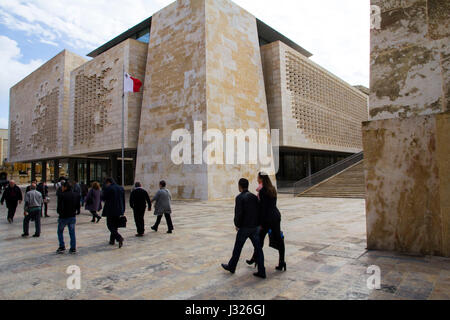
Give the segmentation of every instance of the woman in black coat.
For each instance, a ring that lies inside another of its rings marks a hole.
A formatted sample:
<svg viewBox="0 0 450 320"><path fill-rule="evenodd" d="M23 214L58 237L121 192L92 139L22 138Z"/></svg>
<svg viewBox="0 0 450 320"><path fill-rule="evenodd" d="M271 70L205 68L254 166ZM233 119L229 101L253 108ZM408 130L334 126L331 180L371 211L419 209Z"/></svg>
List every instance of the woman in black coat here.
<svg viewBox="0 0 450 320"><path fill-rule="evenodd" d="M281 232L281 214L277 207L277 192L271 181L269 176L263 173L259 173L258 178L259 188L256 190L259 191L258 198L259 198L260 222L261 227L260 228L259 235L262 247L263 247L265 238L270 229L272 239L279 251L279 266L275 269L281 271L286 271L287 268L285 260L285 248L284 239ZM256 251L251 260L245 261L250 265L256 263Z"/></svg>

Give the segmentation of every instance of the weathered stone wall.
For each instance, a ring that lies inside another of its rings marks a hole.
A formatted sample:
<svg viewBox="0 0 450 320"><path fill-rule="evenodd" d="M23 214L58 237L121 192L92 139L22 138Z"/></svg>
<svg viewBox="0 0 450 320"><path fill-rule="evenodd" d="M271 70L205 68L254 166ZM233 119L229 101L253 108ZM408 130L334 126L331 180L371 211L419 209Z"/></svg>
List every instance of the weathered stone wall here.
<svg viewBox="0 0 450 320"><path fill-rule="evenodd" d="M68 152L68 123L70 72L85 62L86 60L65 50L56 56L16 85L10 89L10 156L10 162L24 162L32 160L65 156Z"/></svg>
<svg viewBox="0 0 450 320"><path fill-rule="evenodd" d="M71 73L70 116L70 146L69 151L71 155L78 155L113 151L121 149L122 143L122 104L123 82L123 71L130 73L134 77L144 80L147 51L147 44L135 40L129 39L102 54L78 68ZM137 148L138 133L142 99L142 93L127 93L125 97L125 148L130 149Z"/></svg>
<svg viewBox="0 0 450 320"><path fill-rule="evenodd" d="M258 35L255 17L230 1L226 0L206 0L206 75L207 115L208 129L219 129L225 137L226 129L242 129L246 131L250 129L265 129L270 131ZM252 185L251 189L255 190L257 186L256 176L261 167L260 164L244 165L210 164L208 168L208 191L210 199L232 198L238 191L237 184L240 178L248 178ZM270 171L274 172L272 166ZM224 151L228 151L225 146Z"/></svg>
<svg viewBox="0 0 450 320"><path fill-rule="evenodd" d="M204 131L207 124L206 101L206 67L205 28L205 0L182 0L174 3L153 15L148 53L144 93L140 125L136 173L136 179L140 180L146 188L150 187L152 192L157 191L159 181L165 178L172 193L175 198L196 199L208 199L208 188L207 165L175 165L171 159L172 146L171 137L173 130L184 129L194 133L194 121L202 121Z"/></svg>
<svg viewBox="0 0 450 320"><path fill-rule="evenodd" d="M381 7L381 29L373 29L371 33L371 81L370 114L371 120L408 117L415 115L425 115L439 113L449 109L450 89L450 49L449 45L450 29L449 20L450 2L446 0L392 0L388 1L372 0L372 4Z"/></svg>
<svg viewBox="0 0 450 320"><path fill-rule="evenodd" d="M310 60L281 42L275 42L261 47L271 128L281 129L281 146L315 149L355 153L362 150L361 122L368 120L368 97L360 91L341 80Z"/></svg>
<svg viewBox="0 0 450 320"><path fill-rule="evenodd" d="M368 248L392 250L417 254L429 254L450 256L450 209L449 200L450 162L449 158L450 132L450 115L448 111L449 89L449 40L450 2L443 0L386 1L372 0L372 5L378 5L381 10L381 29L372 29L370 114L372 121L364 124L363 133L366 172Z"/></svg>

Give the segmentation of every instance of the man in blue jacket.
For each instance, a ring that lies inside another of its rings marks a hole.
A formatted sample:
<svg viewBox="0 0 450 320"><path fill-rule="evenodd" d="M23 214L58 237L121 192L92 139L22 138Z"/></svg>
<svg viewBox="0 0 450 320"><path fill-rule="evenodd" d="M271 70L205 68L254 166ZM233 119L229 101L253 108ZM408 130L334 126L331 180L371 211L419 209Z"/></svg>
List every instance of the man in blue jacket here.
<svg viewBox="0 0 450 320"><path fill-rule="evenodd" d="M125 212L125 193L124 188L116 184L113 178L107 178L105 181L104 189L103 189L101 198L105 204L103 209L102 216L107 217L107 227L111 234L110 237L110 245L115 245L116 240L119 244L120 249L123 245L124 238L119 234L118 229L121 216L124 216Z"/></svg>

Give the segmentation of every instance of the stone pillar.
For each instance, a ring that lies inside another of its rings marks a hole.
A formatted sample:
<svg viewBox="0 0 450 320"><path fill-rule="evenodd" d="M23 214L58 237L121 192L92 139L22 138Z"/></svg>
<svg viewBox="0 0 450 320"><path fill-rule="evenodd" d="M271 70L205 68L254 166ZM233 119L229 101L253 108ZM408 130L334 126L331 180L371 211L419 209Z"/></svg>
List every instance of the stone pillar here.
<svg viewBox="0 0 450 320"><path fill-rule="evenodd" d="M54 168L54 181L57 181L59 178L60 173L59 166L60 164L59 159L55 159L53 162Z"/></svg>
<svg viewBox="0 0 450 320"><path fill-rule="evenodd" d="M379 6L381 13L381 24L371 31L371 72L370 121L363 124L363 138L365 159L366 187L367 240L369 249L390 250L413 254L450 256L450 164L448 160L450 140L450 114L449 110L450 92L450 38L447 26L450 18L450 3L446 0L422 1L390 1L372 0L372 5Z"/></svg>
<svg viewBox="0 0 450 320"><path fill-rule="evenodd" d="M41 181L46 182L47 182L47 161L42 161L41 164Z"/></svg>
<svg viewBox="0 0 450 320"><path fill-rule="evenodd" d="M86 175L87 179L86 184L89 185L91 180L91 164L90 160L87 160L86 169L87 170Z"/></svg>
<svg viewBox="0 0 450 320"><path fill-rule="evenodd" d="M36 179L36 164L37 163L33 162L31 164L31 181L37 180Z"/></svg>
<svg viewBox="0 0 450 320"><path fill-rule="evenodd" d="M110 157L110 176L117 182L115 183L120 183L120 181L117 181L118 177L118 167L117 154L110 154L109 159Z"/></svg>
<svg viewBox="0 0 450 320"><path fill-rule="evenodd" d="M310 177L312 174L312 161L311 152L308 152L307 155L307 177Z"/></svg>

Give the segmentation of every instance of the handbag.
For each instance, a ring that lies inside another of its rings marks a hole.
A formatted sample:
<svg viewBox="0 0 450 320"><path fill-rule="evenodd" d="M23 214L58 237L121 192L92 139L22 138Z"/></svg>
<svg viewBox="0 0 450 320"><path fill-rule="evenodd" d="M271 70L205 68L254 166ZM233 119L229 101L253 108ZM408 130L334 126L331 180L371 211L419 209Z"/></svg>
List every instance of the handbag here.
<svg viewBox="0 0 450 320"><path fill-rule="evenodd" d="M119 217L118 228L126 228L127 223L127 219L126 216L121 216Z"/></svg>
<svg viewBox="0 0 450 320"><path fill-rule="evenodd" d="M277 250L279 250L281 244L274 236L272 230L269 230L269 247L273 248ZM281 230L281 240L284 241L284 234Z"/></svg>

